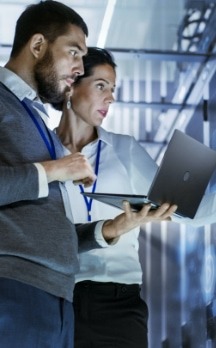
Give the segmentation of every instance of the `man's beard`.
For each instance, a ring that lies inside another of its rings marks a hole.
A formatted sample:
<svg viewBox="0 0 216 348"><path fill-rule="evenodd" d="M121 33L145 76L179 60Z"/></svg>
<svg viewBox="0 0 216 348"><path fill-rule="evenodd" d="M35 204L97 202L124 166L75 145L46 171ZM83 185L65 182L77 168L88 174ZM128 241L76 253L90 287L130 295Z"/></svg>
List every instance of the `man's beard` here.
<svg viewBox="0 0 216 348"><path fill-rule="evenodd" d="M37 84L37 89L39 97L44 101L42 102L54 103L58 103L63 101L64 97L64 90L62 93L58 88L58 81L57 74L54 67L54 61L52 53L49 48L44 56L36 65L34 69L34 77Z"/></svg>

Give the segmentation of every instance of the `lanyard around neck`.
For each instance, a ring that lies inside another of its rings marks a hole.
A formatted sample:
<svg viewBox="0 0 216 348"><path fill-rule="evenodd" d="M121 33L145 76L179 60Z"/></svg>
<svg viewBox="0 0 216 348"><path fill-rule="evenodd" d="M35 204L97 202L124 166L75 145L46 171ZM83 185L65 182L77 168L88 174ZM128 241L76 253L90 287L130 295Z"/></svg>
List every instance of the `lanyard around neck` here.
<svg viewBox="0 0 216 348"><path fill-rule="evenodd" d="M55 148L52 137L51 136L45 124L44 124L46 131L46 135L45 133L38 121L31 110L24 100L20 102L21 103L34 123L38 131L46 146L49 152L51 158L54 160L56 159L56 155ZM43 121L41 117L42 123ZM45 111L44 112L45 114Z"/></svg>
<svg viewBox="0 0 216 348"><path fill-rule="evenodd" d="M99 164L101 148L101 140L99 140L97 148L96 158L95 169L95 173L97 177L99 169ZM83 196L86 205L87 211L88 217L87 215L88 221L91 221L91 214L92 202L92 198L89 198L85 196ZM96 179L93 185L92 189L92 193L94 193L96 188L97 179ZM84 192L84 189L82 185L79 185L81 193L82 192Z"/></svg>

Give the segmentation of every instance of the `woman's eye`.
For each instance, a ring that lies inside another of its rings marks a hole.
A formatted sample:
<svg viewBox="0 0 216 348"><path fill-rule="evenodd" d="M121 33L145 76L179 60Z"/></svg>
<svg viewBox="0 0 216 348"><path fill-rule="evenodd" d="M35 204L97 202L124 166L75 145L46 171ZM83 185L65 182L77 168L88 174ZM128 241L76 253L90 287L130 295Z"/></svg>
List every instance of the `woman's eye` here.
<svg viewBox="0 0 216 348"><path fill-rule="evenodd" d="M101 84L97 84L97 88L101 90L105 89L104 88L104 84L100 83Z"/></svg>

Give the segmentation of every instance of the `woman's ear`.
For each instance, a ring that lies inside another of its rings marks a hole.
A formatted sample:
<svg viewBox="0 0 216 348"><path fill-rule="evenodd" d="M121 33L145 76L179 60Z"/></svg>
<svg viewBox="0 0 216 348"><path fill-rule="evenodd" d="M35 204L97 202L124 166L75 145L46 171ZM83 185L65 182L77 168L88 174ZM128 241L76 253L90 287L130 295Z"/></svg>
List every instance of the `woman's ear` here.
<svg viewBox="0 0 216 348"><path fill-rule="evenodd" d="M37 58L41 57L44 53L46 49L47 45L47 41L46 40L42 34L34 34L31 39L30 45L30 49L34 57Z"/></svg>

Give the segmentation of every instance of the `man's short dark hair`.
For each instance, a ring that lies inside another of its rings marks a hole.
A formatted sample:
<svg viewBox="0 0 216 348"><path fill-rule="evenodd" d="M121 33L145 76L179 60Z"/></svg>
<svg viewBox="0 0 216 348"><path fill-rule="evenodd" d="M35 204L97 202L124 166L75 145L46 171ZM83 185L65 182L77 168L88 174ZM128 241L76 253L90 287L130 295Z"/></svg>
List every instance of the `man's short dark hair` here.
<svg viewBox="0 0 216 348"><path fill-rule="evenodd" d="M86 36L88 36L88 29L86 24L82 18L79 14L69 7L57 1L49 0L44 0L46 1L41 1L37 4L33 4L27 7L17 20L15 32L14 40L11 53L11 57L14 57L18 55L22 49L34 34L39 33L43 34L46 39L50 42L54 42L56 38L66 33L68 28L69 24L75 25L81 28Z"/></svg>

